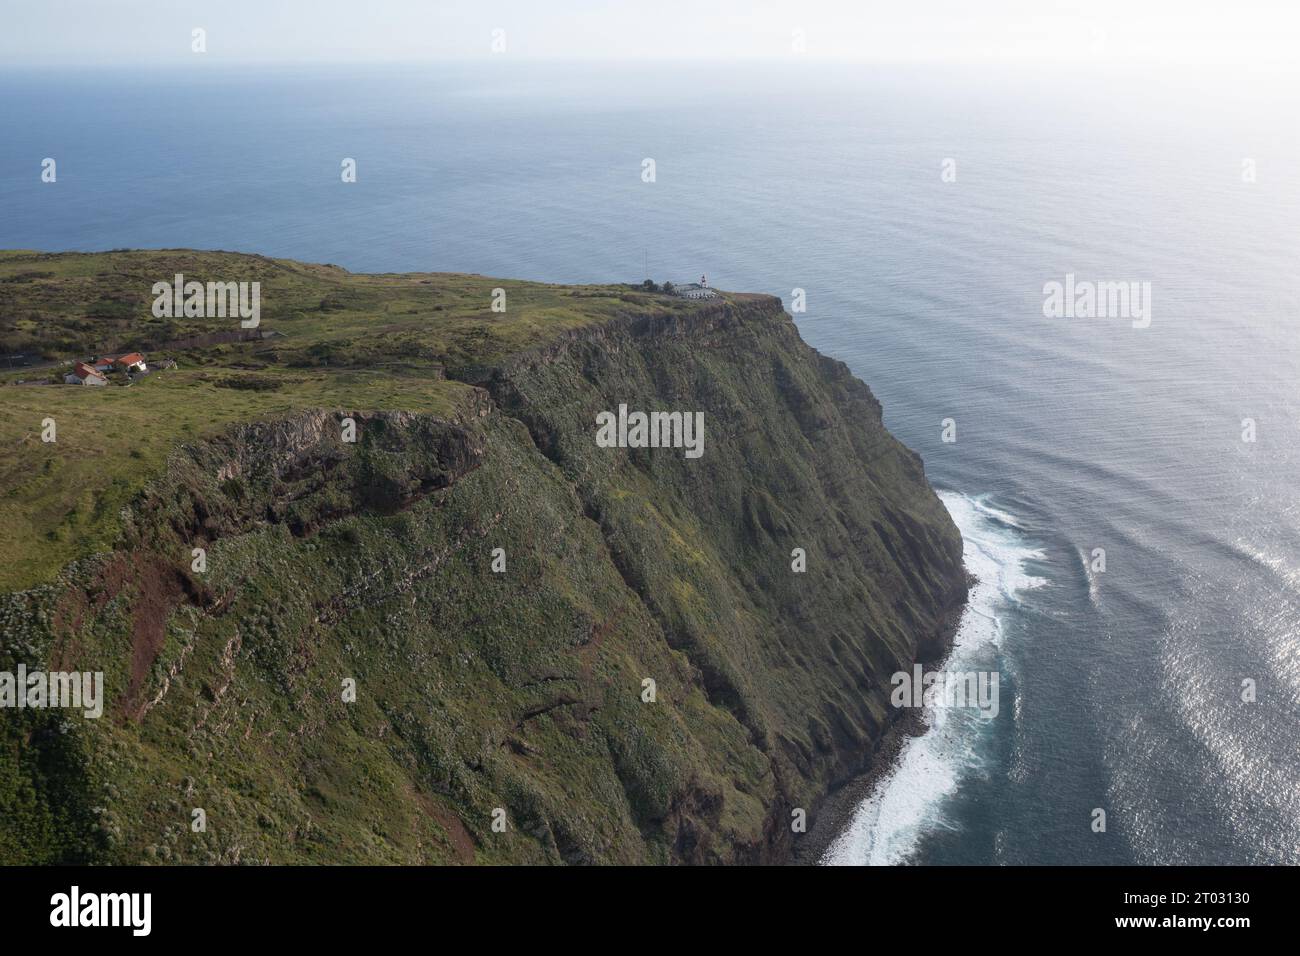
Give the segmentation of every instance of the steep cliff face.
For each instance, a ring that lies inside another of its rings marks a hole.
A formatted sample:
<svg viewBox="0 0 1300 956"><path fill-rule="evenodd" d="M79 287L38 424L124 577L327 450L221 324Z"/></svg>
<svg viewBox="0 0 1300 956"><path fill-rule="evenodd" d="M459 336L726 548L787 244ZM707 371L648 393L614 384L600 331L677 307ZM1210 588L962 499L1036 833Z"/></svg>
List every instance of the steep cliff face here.
<svg viewBox="0 0 1300 956"><path fill-rule="evenodd" d="M942 649L947 623L966 595L959 534L925 480L920 460L885 431L875 397L845 367L807 348L775 298L737 297L695 314L613 318L487 366L447 368L447 376L472 385L452 415L315 409L230 428L218 438L177 449L166 471L131 506L117 550L69 565L54 584L0 597L0 671L25 664L105 672L108 707L99 721L48 709L4 713L0 773L0 859L207 862L728 862L789 860L792 810L815 812L827 790L865 770L889 720L889 674ZM680 448L603 448L595 442L597 414L627 409L704 414L703 455L689 459Z"/></svg>

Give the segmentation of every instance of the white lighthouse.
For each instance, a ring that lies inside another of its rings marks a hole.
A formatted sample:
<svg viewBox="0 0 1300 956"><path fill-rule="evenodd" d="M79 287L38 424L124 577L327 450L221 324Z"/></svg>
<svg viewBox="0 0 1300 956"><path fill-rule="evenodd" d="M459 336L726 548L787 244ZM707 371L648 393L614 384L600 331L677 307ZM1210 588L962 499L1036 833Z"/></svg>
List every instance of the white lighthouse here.
<svg viewBox="0 0 1300 956"><path fill-rule="evenodd" d="M718 294L708 287L706 275L701 275L699 282L695 282L674 286L674 293L681 297L692 299L708 299L714 297Z"/></svg>

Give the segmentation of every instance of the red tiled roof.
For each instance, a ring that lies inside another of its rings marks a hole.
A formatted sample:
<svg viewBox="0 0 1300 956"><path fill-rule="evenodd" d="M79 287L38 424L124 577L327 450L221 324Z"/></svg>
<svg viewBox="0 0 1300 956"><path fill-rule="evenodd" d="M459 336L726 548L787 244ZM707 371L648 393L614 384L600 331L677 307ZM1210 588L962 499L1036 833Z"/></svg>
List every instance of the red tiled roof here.
<svg viewBox="0 0 1300 956"><path fill-rule="evenodd" d="M144 358L139 352L133 352L121 356L114 360L114 364L130 365L143 362Z"/></svg>
<svg viewBox="0 0 1300 956"><path fill-rule="evenodd" d="M74 368L74 373L79 378L83 380L91 376L98 377L104 377L91 366L78 361Z"/></svg>

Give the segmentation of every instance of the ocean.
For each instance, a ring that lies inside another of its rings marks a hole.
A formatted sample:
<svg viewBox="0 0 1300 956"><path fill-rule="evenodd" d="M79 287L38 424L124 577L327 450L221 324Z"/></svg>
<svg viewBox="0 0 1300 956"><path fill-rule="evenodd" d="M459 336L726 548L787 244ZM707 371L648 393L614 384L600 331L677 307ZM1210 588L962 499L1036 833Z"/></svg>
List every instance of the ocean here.
<svg viewBox="0 0 1300 956"><path fill-rule="evenodd" d="M0 247L66 251L159 246L227 249L339 264L355 271L457 271L558 282L695 281L807 303L794 317L809 344L848 363L883 402L887 426L918 452L964 535L968 565L979 578L949 666L1001 674L998 716L937 711L831 846L825 863L1300 863L1300 175L1297 90L1272 75L881 67L802 63L567 65L497 61L456 65L243 70L196 61L190 69L66 73L0 72ZM1149 321L1044 315L1045 283L1076 281L1150 283ZM43 158L57 160L57 183L41 182ZM343 159L356 160L357 183L340 182Z"/></svg>

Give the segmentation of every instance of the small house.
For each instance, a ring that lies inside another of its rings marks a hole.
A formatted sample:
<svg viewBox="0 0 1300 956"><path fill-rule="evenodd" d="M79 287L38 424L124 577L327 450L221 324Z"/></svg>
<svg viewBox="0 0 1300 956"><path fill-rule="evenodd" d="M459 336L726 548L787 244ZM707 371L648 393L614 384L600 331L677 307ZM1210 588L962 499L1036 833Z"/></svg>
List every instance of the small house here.
<svg viewBox="0 0 1300 956"><path fill-rule="evenodd" d="M83 362L77 362L72 371L63 376L66 384L91 386L103 386L108 384L107 378L93 367Z"/></svg>

